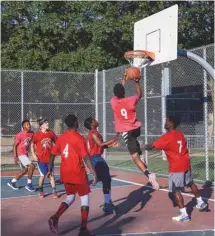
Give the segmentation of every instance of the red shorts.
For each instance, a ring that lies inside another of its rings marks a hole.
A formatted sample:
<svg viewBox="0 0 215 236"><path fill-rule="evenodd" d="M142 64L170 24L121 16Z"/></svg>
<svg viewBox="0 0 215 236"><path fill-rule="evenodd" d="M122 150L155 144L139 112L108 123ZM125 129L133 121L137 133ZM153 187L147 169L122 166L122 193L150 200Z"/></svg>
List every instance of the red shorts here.
<svg viewBox="0 0 215 236"><path fill-rule="evenodd" d="M64 183L65 190L67 195L75 195L77 193L80 195L78 196L83 196L88 194L92 191L90 191L90 187L88 182L87 182L83 184L78 184Z"/></svg>

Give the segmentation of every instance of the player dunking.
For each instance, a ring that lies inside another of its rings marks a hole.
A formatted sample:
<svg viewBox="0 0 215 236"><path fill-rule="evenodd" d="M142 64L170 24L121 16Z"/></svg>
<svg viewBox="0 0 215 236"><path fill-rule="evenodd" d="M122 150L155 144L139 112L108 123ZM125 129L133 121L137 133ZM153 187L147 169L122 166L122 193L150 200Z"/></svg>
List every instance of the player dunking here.
<svg viewBox="0 0 215 236"><path fill-rule="evenodd" d="M17 174L7 185L13 189L16 190L20 189L16 186L16 182L21 178L27 173L28 173L28 177L27 184L25 187L28 191L32 192L36 191L33 187L32 182L32 178L35 167L34 165L29 158L28 155L29 150L32 139L34 134L31 130L30 120L23 120L22 123L23 131L19 132L15 137L14 146L14 161L17 165L20 161L20 165L22 169L22 171Z"/></svg>
<svg viewBox="0 0 215 236"><path fill-rule="evenodd" d="M39 195L42 199L44 196L43 188L44 180L48 172L48 168L49 160L51 154L51 150L53 146L53 143L56 143L57 137L55 133L53 131L49 130L49 124L47 119L38 119L38 124L40 128L40 130L35 133L31 144L31 150L34 161L38 161L37 162L38 169L40 173L39 184ZM52 190L53 198L58 198L56 191L54 172L53 175L50 175L49 178L53 191ZM36 154L35 152L36 149Z"/></svg>
<svg viewBox="0 0 215 236"><path fill-rule="evenodd" d="M190 187L192 191L196 198L197 202L196 208L201 210L207 207L207 205L202 199L199 191L197 187L194 183L192 178L192 174L191 170L189 153L188 152L186 140L182 132L176 130L177 124L176 120L170 117L166 121L165 128L168 132L155 141L154 141L152 145L145 145L145 150L150 150L154 148L160 150L164 150L165 154L166 154L169 165L169 192L173 192L176 202L180 209L180 213L177 217L172 217L172 220L177 221L186 222L191 221L184 206L184 201L182 196L181 191L184 187Z"/></svg>
<svg viewBox="0 0 215 236"><path fill-rule="evenodd" d="M88 136L89 150L91 161L95 169L98 179L98 181L101 181L103 185L104 202L104 206L103 211L106 213L114 213L115 207L112 202L111 199L111 178L108 165L102 156L105 147L106 148L113 146L115 142L119 139L118 135L109 141L103 142L103 140L102 136L97 129L99 125L98 121L94 119L91 116L84 121L84 125L89 131Z"/></svg>
<svg viewBox="0 0 215 236"><path fill-rule="evenodd" d="M141 132L141 122L136 119L136 106L138 102L142 96L142 90L140 86L139 81L135 81L136 83L136 88L137 94L133 96L125 97L125 90L124 85L127 78L125 73L122 82L115 85L113 91L115 96L111 100L111 105L113 113L114 113L115 129L116 132L121 133L129 152L138 168L147 176L154 189L159 189L159 185L157 181L156 182L156 177L154 173L150 173L147 168L146 164L140 159L142 153L139 142L138 143L137 137L139 137Z"/></svg>
<svg viewBox="0 0 215 236"><path fill-rule="evenodd" d="M61 155L60 176L61 180L64 184L65 189L67 197L61 204L59 208L55 214L49 219L50 230L55 233L58 233L58 222L60 217L75 200L75 194L78 193L80 197L81 201L81 215L82 221L79 236L93 236L87 228L87 224L89 209L89 197L90 189L88 181L87 175L84 164L85 163L93 175L93 184L95 185L97 181L97 177L94 169L90 160L88 152L86 143L84 137L80 135L77 131L78 125L78 121L75 115L68 115L65 119L65 123L68 128L58 139L56 143L51 152L54 155L50 157L49 170L51 174L55 155Z"/></svg>

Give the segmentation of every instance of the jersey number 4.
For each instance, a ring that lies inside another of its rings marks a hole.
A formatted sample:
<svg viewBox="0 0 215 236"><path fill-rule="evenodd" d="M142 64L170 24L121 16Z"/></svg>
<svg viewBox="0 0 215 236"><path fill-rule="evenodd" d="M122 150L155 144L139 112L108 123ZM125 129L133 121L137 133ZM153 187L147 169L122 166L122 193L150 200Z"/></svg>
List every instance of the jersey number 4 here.
<svg viewBox="0 0 215 236"><path fill-rule="evenodd" d="M126 119L128 119L128 117L127 110L124 108L123 107L120 111L122 116Z"/></svg>
<svg viewBox="0 0 215 236"><path fill-rule="evenodd" d="M177 141L177 142L179 145L179 153L181 153L182 147L182 141Z"/></svg>
<svg viewBox="0 0 215 236"><path fill-rule="evenodd" d="M63 151L63 153L66 159L67 157L68 159L69 150L68 152L69 145L67 143Z"/></svg>

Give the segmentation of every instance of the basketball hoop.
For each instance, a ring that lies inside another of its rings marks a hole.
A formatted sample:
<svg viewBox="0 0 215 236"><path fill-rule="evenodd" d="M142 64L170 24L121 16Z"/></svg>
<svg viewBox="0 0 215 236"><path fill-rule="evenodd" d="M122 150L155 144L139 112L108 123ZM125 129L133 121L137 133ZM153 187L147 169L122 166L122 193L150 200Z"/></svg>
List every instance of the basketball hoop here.
<svg viewBox="0 0 215 236"><path fill-rule="evenodd" d="M152 52L141 50L135 50L133 51L129 51L124 54L125 59L129 62L131 66L134 66L139 68L143 68L148 65L153 61L155 60L155 54Z"/></svg>

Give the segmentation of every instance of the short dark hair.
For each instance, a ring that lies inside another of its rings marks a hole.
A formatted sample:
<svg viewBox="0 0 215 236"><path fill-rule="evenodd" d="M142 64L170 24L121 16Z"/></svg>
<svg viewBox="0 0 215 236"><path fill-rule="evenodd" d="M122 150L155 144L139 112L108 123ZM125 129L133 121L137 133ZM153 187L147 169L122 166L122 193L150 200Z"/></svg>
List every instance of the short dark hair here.
<svg viewBox="0 0 215 236"><path fill-rule="evenodd" d="M85 129L86 127L89 131L90 130L92 129L91 126L91 125L94 119L92 117L88 117L84 122Z"/></svg>
<svg viewBox="0 0 215 236"><path fill-rule="evenodd" d="M23 128L24 126L24 124L28 122L29 124L30 122L30 120L26 119L27 120L23 120L21 124L22 126Z"/></svg>
<svg viewBox="0 0 215 236"><path fill-rule="evenodd" d="M180 121L179 117L171 116L170 115L167 119L171 122L172 122L174 127L175 129L178 125L179 127Z"/></svg>
<svg viewBox="0 0 215 236"><path fill-rule="evenodd" d="M38 118L37 122L39 126L43 125L44 123L48 121L47 119L43 118L39 119Z"/></svg>
<svg viewBox="0 0 215 236"><path fill-rule="evenodd" d="M64 121L68 128L74 128L75 126L76 121L77 123L77 118L74 114L70 114L66 116Z"/></svg>
<svg viewBox="0 0 215 236"><path fill-rule="evenodd" d="M125 90L124 86L120 83L117 83L114 87L113 91L115 96L117 96L119 98L123 98L125 94Z"/></svg>

